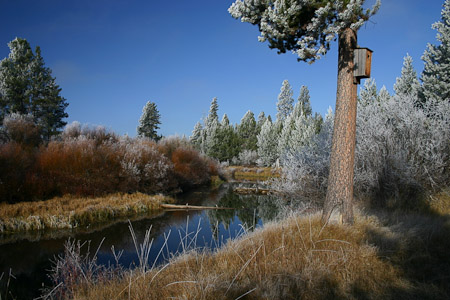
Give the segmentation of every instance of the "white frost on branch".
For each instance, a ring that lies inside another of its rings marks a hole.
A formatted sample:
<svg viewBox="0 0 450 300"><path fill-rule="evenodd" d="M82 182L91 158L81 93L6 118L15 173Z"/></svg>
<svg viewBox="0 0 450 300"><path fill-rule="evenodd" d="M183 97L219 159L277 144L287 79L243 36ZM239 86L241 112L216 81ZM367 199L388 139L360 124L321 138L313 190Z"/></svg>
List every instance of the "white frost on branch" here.
<svg viewBox="0 0 450 300"><path fill-rule="evenodd" d="M260 34L258 40L262 42L269 41L271 48L277 48L282 52L291 51L296 54L300 60L307 61L311 63L327 53L331 41L346 28L357 30L379 9L381 2L377 0L371 9L363 9L364 0L352 0L348 1L338 0L322 2L319 7L317 1L305 0L277 0L273 1L263 0L237 0L227 9L234 18L259 26Z"/></svg>

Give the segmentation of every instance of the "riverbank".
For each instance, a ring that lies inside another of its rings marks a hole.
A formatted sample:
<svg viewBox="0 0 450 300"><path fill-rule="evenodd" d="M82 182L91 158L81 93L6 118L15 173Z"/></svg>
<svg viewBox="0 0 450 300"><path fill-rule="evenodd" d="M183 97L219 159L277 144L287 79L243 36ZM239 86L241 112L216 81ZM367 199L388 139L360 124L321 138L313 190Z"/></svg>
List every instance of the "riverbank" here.
<svg viewBox="0 0 450 300"><path fill-rule="evenodd" d="M228 243L215 253L190 251L163 266L142 272L138 269L123 272L112 277L100 272L87 281L81 278L76 282L66 282L74 285L58 287L73 292L72 299L153 299L177 298L198 299L409 299L448 299L450 292L448 281L450 274L450 257L447 252L450 247L450 197L448 191L433 196L429 200L429 208L426 212L390 211L384 210L357 212L354 226L332 224L322 227L319 214L293 216L275 223L267 224L263 228Z"/></svg>
<svg viewBox="0 0 450 300"><path fill-rule="evenodd" d="M224 172L228 180L256 182L259 181L266 181L280 176L280 170L270 167L257 167L235 166L229 166L224 168Z"/></svg>
<svg viewBox="0 0 450 300"><path fill-rule="evenodd" d="M69 195L55 198L43 201L23 202L14 204L0 203L0 233L8 233L33 230L56 229L62 229L73 228L83 226L90 226L91 224L100 223L117 218L121 218L163 209L159 206L164 203L176 203L173 198L161 195L149 195L141 193L126 194L122 193L117 193L101 197L78 197Z"/></svg>

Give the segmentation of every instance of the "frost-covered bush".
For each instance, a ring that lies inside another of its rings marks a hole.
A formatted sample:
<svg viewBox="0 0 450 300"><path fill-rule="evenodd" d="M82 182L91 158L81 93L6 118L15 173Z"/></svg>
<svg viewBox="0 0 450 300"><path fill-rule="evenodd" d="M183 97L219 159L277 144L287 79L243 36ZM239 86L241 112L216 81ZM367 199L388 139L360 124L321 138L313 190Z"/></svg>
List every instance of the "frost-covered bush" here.
<svg viewBox="0 0 450 300"><path fill-rule="evenodd" d="M244 150L240 153L239 154L239 160L242 165L249 165L247 166L253 165L251 166L256 165L258 159L258 155L257 151L251 150Z"/></svg>
<svg viewBox="0 0 450 300"><path fill-rule="evenodd" d="M11 113L3 118L3 129L0 138L4 142L13 141L25 145L37 146L42 142L41 133L41 129L36 123L33 116L31 114L27 114Z"/></svg>
<svg viewBox="0 0 450 300"><path fill-rule="evenodd" d="M108 141L112 140L117 141L119 137L114 133L103 126L99 125L95 126L85 125L81 125L79 122L75 121L70 124L66 125L60 137L64 140L76 139L80 138L84 139L95 140L99 144Z"/></svg>
<svg viewBox="0 0 450 300"><path fill-rule="evenodd" d="M168 158L170 159L172 157L172 153L178 148L191 149L194 147L186 137L181 137L176 135L172 135L172 136L165 137L161 139L158 143L158 147L160 151L161 152Z"/></svg>
<svg viewBox="0 0 450 300"><path fill-rule="evenodd" d="M93 196L119 192L136 192L151 193L170 192L184 188L196 186L210 181L212 175L219 175L219 166L216 162L194 150L187 139L176 137L167 138L158 143L147 138L131 138L127 136L120 137L102 127L95 127L83 126L78 123L72 123L65 128L61 139L51 141L38 147L33 147L15 142L8 142L0 145L0 201L4 200L14 202L26 200L41 199L67 194L72 194L84 196Z"/></svg>
<svg viewBox="0 0 450 300"><path fill-rule="evenodd" d="M173 167L170 161L164 154L159 151L156 143L146 138L131 139L129 138L121 138L119 144L121 155L120 162L122 169L122 176L128 180L128 190L152 193L166 190L169 186L174 186L172 171Z"/></svg>
<svg viewBox="0 0 450 300"><path fill-rule="evenodd" d="M70 139L74 139L78 137L82 134L82 128L81 123L77 121L73 121L72 123L66 125L62 133L61 132L61 136L63 140Z"/></svg>
<svg viewBox="0 0 450 300"><path fill-rule="evenodd" d="M382 100L378 100L368 103L360 102L358 109L355 178L355 190L360 193L375 195L382 199L388 198L392 199L413 198L417 193L425 188L437 187L448 183L449 175L448 171L450 150L450 106L448 102L438 102L431 99L425 103L423 109L416 106L417 96L404 94Z"/></svg>
<svg viewBox="0 0 450 300"><path fill-rule="evenodd" d="M331 139L334 117L330 109L319 133L311 137L311 141L296 151L288 151L281 157L282 175L279 179L274 180L273 187L277 190L290 196L305 198L317 198L323 195L326 191L329 166L329 158L331 147Z"/></svg>
<svg viewBox="0 0 450 300"><path fill-rule="evenodd" d="M362 196L368 196L372 199L382 200L377 204L414 207L422 191L435 187L441 187L449 184L450 148L450 103L430 100L421 108L416 106L417 96L405 94L391 97L382 89L383 93L369 97L362 97L358 105L354 184L355 192ZM309 197L313 195L324 196L326 192L332 129L332 118L327 117L319 134L314 137L312 143L292 153L288 153L282 157L282 177L274 182L274 187L284 193L298 197Z"/></svg>

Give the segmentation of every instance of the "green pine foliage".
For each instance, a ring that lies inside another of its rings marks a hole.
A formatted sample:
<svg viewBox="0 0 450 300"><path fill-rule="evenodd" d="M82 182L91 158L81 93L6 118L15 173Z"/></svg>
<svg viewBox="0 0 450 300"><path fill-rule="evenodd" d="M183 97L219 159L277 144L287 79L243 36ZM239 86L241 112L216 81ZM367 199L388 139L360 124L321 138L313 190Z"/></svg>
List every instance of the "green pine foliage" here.
<svg viewBox="0 0 450 300"><path fill-rule="evenodd" d="M314 135L319 134L324 122L322 117L319 113L312 114L309 92L306 86L301 87L297 103L293 106L294 101L292 88L286 79L281 89L277 104L277 120L273 123L271 116L261 112L256 120L253 111L247 111L239 123L233 126L225 113L220 123L218 119L218 102L216 97L211 102L209 112L203 123L197 122L190 138L190 143L204 154L223 162L229 162L236 164L271 166L275 164L281 156L294 151L309 144Z"/></svg>
<svg viewBox="0 0 450 300"><path fill-rule="evenodd" d="M144 107L142 111L143 112L139 121L139 126L138 124L137 130L138 136L143 137L149 138L153 140L158 141L161 137L156 133L159 128L160 123L161 125L160 118L160 114L155 103L150 101L148 101Z"/></svg>
<svg viewBox="0 0 450 300"><path fill-rule="evenodd" d="M422 58L424 62L424 69L421 76L421 80L423 83L420 93L421 101L424 102L431 98L439 100L450 100L450 0L446 0L441 15L441 20L433 24L431 28L437 30L437 39L440 44L436 45L428 44Z"/></svg>
<svg viewBox="0 0 450 300"><path fill-rule="evenodd" d="M67 123L63 120L69 116L65 111L68 105L65 98L60 95L61 89L56 83L55 79L52 75L51 69L46 66L39 47L33 52L29 43L24 39L16 38L8 44L10 51L9 56L0 62L0 126L7 114L16 113L26 115L32 115L36 124L40 127L43 138L48 141L53 136L59 133Z"/></svg>
<svg viewBox="0 0 450 300"><path fill-rule="evenodd" d="M253 112L252 113L249 109L241 120L241 123L237 127L237 132L239 137L241 141L241 151L246 150L255 151L257 148L257 124L255 120Z"/></svg>
<svg viewBox="0 0 450 300"><path fill-rule="evenodd" d="M417 73L414 68L412 63L413 63L412 57L408 53L407 56L404 58L403 67L401 71L401 77L396 78L396 82L394 85L394 90L397 95L415 95L420 87L420 84L417 78Z"/></svg>

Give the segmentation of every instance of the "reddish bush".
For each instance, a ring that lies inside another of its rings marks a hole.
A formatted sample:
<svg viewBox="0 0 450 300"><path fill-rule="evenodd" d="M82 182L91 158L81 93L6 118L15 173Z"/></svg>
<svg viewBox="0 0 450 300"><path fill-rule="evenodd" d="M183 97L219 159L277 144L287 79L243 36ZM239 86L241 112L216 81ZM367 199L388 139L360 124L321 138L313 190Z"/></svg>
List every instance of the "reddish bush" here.
<svg viewBox="0 0 450 300"><path fill-rule="evenodd" d="M27 200L32 200L33 194L33 190L30 184L31 175L33 172L34 163L36 154L34 149L15 142L11 142L6 144L0 144L0 201L13 202Z"/></svg>
<svg viewBox="0 0 450 300"><path fill-rule="evenodd" d="M211 175L209 167L209 161L200 156L198 152L192 149L187 149L179 148L172 152L172 162L174 165L174 170L178 180L180 184L183 188L204 184L209 182L211 178L210 174Z"/></svg>
<svg viewBox="0 0 450 300"><path fill-rule="evenodd" d="M23 145L34 146L38 146L41 142L41 128L36 124L31 115L25 115L13 113L4 117L3 124L4 130L6 134L6 140L12 141Z"/></svg>
<svg viewBox="0 0 450 300"><path fill-rule="evenodd" d="M174 191L179 187L188 188L210 182L210 174L217 174L217 166L215 162L203 156L179 139L171 139L159 144L146 139L135 139L110 135L99 129L93 130L90 134L84 135L79 126L73 126L72 130L66 130L61 141L52 141L38 148L12 142L0 145L0 201L19 201L48 198L65 194L71 194L83 196L99 196L107 193L120 192L137 192L152 193Z"/></svg>
<svg viewBox="0 0 450 300"><path fill-rule="evenodd" d="M116 187L118 183L120 170L120 157L108 145L104 144L97 145L97 141L86 139L75 139L70 141L60 142L50 142L47 147L42 147L38 159L38 167L47 190L49 194L66 194L91 195L99 195L116 191Z"/></svg>

